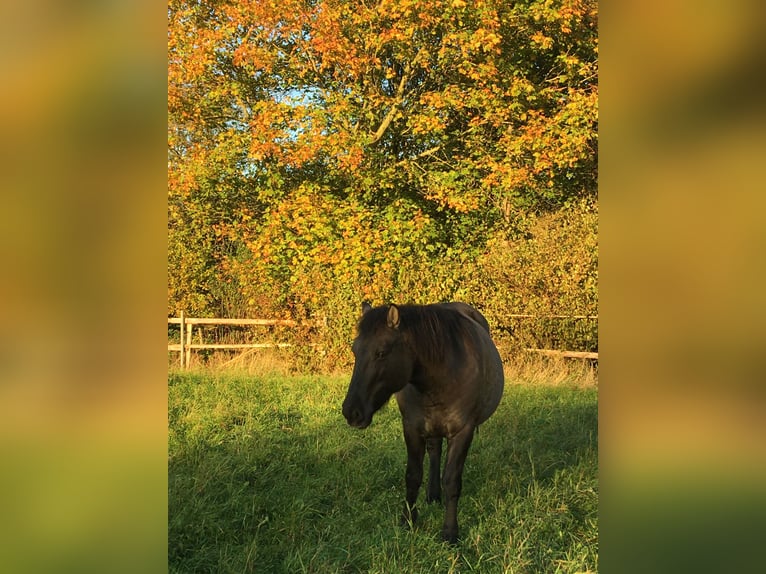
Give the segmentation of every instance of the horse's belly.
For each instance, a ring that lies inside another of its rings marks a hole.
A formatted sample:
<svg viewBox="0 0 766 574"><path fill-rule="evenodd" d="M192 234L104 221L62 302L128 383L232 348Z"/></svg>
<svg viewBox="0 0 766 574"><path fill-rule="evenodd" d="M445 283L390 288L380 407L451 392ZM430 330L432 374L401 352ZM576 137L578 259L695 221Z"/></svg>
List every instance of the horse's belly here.
<svg viewBox="0 0 766 574"><path fill-rule="evenodd" d="M503 386L502 383L493 388L491 393L488 393L485 397L479 409L479 413L477 417L477 425L482 423L485 421L494 413L498 406L503 392Z"/></svg>
<svg viewBox="0 0 766 574"><path fill-rule="evenodd" d="M418 434L425 437L443 437L450 438L462 430L467 425L475 426L476 409L466 409L464 404L455 404L451 405L439 403L431 404L422 400L424 398L410 384L404 389L395 395L405 424L408 428L417 430Z"/></svg>

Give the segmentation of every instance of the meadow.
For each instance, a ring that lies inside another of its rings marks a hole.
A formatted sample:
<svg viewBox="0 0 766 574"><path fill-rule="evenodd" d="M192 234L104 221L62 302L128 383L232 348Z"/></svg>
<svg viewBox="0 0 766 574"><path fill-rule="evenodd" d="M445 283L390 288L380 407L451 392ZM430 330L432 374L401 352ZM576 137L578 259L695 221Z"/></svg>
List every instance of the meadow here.
<svg viewBox="0 0 766 574"><path fill-rule="evenodd" d="M393 400L377 414L370 428L360 431L348 427L340 411L349 377L227 374L170 372L168 383L169 443L168 559L170 572L343 573L429 573L474 572L497 573L597 572L598 568L598 450L597 385L565 378L552 384L508 376L504 397L495 415L480 428L468 456L459 508L460 540L455 547L439 541L443 510L439 504L425 505L423 488L419 496L420 519L413 531L398 526L404 495L405 450L398 410Z"/></svg>

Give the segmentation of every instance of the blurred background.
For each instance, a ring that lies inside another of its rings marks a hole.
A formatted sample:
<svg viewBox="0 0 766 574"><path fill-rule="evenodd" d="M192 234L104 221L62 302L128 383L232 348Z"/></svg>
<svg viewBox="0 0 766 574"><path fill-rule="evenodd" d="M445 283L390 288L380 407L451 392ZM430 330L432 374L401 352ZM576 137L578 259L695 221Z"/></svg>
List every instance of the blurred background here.
<svg viewBox="0 0 766 574"><path fill-rule="evenodd" d="M764 405L766 375L764 259L766 244L764 172L766 145L766 96L763 73L766 51L761 30L765 8L757 2L630 2L603 9L600 25L601 54L600 159L599 191L602 220L599 231L601 304L600 347L602 385L600 389L601 565L605 571L701 572L750 571L757 565L756 540L764 525L766 453Z"/></svg>
<svg viewBox="0 0 766 574"><path fill-rule="evenodd" d="M2 508L0 561L7 572L68 571L145 571L148 563L163 571L166 558L166 357L163 347L166 245L165 210L166 8L146 1L67 3L34 0L30 2L5 2L0 9L0 67L4 84L0 94L0 190L0 257L5 264L0 276L0 490Z"/></svg>

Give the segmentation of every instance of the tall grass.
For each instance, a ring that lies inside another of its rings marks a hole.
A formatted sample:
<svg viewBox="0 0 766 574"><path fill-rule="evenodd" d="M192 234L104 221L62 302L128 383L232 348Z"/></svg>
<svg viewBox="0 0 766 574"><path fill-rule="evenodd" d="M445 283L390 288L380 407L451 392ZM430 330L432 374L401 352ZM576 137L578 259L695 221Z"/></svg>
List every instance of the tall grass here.
<svg viewBox="0 0 766 574"><path fill-rule="evenodd" d="M392 403L377 414L371 427L361 432L347 426L340 412L348 377L302 377L172 373L169 378L169 561L170 572L350 573L509 572L584 572L597 570L597 392L594 386L565 380L553 385L509 382L498 412L481 427L468 455L459 510L461 539L456 548L439 541L443 509L440 505L426 505L421 491L419 521L413 532L398 526L404 494L405 451L398 409Z"/></svg>
<svg viewBox="0 0 766 574"><path fill-rule="evenodd" d="M307 373L327 375L333 378L341 378L350 372L353 362L349 341L345 351L345 360L335 362L324 360L322 350L313 348L301 349L302 354L315 353L314 362L321 362L321 368L313 370L307 367L306 361L297 356L294 349L262 348L241 351L208 351L191 353L190 370L204 376L234 375L260 378L264 377L285 376L291 377ZM552 357L500 346L499 350L503 359L506 380L547 385L569 384L579 386L591 386L597 383L597 364L587 360L575 360L559 357ZM171 371L179 369L179 355L174 352L168 354L168 366Z"/></svg>

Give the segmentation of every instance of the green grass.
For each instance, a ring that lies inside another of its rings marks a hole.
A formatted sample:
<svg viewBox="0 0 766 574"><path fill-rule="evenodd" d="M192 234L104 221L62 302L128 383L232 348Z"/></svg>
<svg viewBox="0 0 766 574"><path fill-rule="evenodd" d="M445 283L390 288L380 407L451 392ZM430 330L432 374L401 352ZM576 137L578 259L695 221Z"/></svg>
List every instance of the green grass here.
<svg viewBox="0 0 766 574"><path fill-rule="evenodd" d="M405 449L398 410L393 401L377 414L371 427L362 432L348 427L340 411L348 379L335 377L254 377L225 375L171 374L169 380L169 563L170 572L352 573L541 572L595 572L598 566L597 391L595 387L507 384L503 400L495 415L480 428L467 459L459 508L460 542L456 548L439 541L443 510L440 505L425 505L421 488L419 521L413 532L398 526L404 494Z"/></svg>

